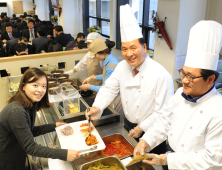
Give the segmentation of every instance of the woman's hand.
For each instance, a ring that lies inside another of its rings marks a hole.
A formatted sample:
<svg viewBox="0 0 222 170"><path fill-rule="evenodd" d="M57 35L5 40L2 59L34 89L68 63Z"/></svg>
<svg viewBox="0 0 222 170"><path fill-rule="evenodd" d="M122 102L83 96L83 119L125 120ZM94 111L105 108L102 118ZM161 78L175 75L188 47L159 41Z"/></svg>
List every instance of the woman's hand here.
<svg viewBox="0 0 222 170"><path fill-rule="evenodd" d="M56 127L58 127L66 124L68 123L60 122L56 122Z"/></svg>
<svg viewBox="0 0 222 170"><path fill-rule="evenodd" d="M80 89L84 91L89 90L91 89L91 85L89 84L86 84L79 86Z"/></svg>
<svg viewBox="0 0 222 170"><path fill-rule="evenodd" d="M81 156L79 154L82 152L73 150L68 150L67 157L67 161L73 161L78 158Z"/></svg>

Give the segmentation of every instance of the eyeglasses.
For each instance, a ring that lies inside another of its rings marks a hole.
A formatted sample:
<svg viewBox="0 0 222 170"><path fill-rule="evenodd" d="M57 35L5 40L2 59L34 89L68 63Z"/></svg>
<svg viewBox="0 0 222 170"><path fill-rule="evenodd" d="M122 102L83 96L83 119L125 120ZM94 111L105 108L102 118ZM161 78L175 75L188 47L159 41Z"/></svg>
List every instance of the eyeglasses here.
<svg viewBox="0 0 222 170"><path fill-rule="evenodd" d="M184 73L185 72L181 69L180 68L179 73L182 78L186 77L188 81L193 82L193 79L200 78L204 76L194 77L193 77Z"/></svg>

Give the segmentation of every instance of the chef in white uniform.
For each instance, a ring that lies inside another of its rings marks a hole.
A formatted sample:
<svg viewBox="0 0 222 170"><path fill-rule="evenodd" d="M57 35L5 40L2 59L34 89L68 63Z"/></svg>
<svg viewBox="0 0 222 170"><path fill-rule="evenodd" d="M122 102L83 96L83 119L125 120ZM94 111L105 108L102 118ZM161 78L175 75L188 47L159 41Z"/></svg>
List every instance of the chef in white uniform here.
<svg viewBox="0 0 222 170"><path fill-rule="evenodd" d="M151 159L143 162L155 165L168 165L168 168L173 170L177 169L190 170L204 170L208 169L213 170L217 170L222 168L222 113L221 109L222 101L222 96L217 91L214 85L214 83L218 77L219 73L216 71L218 62L219 54L222 44L222 25L214 21L200 21L191 28L189 38L187 54L184 66L180 71L183 87L178 89L175 94L163 108L162 115L144 135L134 150L134 155L143 154L151 149L163 141L168 137L168 149L171 153L160 155L150 154Z"/></svg>
<svg viewBox="0 0 222 170"><path fill-rule="evenodd" d="M90 114L92 119L99 119L101 116L103 111L114 99L120 91L121 99L125 116L124 125L127 130L130 131L129 136L137 138L145 131L150 128L159 116L160 114L160 110L165 102L172 96L174 91L172 77L163 66L151 59L147 54L147 47L145 43L137 21L129 5L128 4L120 7L120 21L122 49L122 54L125 60L120 62L111 76L106 80L105 85L101 87L93 105L90 109L90 112L86 113L86 118Z"/></svg>

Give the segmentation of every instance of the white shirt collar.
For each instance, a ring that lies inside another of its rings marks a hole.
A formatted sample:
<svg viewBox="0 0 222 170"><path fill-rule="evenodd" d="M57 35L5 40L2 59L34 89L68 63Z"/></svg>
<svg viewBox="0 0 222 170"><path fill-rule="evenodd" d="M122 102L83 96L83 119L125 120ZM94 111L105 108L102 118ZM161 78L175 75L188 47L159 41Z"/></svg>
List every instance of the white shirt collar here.
<svg viewBox="0 0 222 170"><path fill-rule="evenodd" d="M145 61L147 58L148 57L149 57L147 54L146 56L143 63L138 67L136 69L140 72L143 68L142 66L144 65ZM133 66L130 66L133 76L134 76L134 71L132 71L136 68Z"/></svg>

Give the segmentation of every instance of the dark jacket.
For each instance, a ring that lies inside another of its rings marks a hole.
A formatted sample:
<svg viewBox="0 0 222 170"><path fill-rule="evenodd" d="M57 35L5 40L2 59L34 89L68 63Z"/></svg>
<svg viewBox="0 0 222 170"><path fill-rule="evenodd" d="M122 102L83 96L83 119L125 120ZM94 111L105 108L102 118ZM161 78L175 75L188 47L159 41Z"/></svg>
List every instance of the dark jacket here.
<svg viewBox="0 0 222 170"><path fill-rule="evenodd" d="M6 46L6 50L8 54L10 48L12 44L18 43L18 40L20 40L20 38L12 38L12 39L7 41Z"/></svg>
<svg viewBox="0 0 222 170"><path fill-rule="evenodd" d="M56 41L64 47L66 47L66 46L69 42L74 40L74 38L69 34L60 33L57 37L54 38L55 42Z"/></svg>
<svg viewBox="0 0 222 170"><path fill-rule="evenodd" d="M24 170L26 157L27 154L40 157L51 158L56 159L67 160L67 150L59 149L54 149L46 147L39 145L35 142L33 137L35 137L55 130L55 124L50 124L39 126L34 126L35 119L36 115L35 105L30 109L25 109L21 104L20 106L14 103L10 103L0 112L0 137L1 135L0 142L0 166L2 170Z"/></svg>
<svg viewBox="0 0 222 170"><path fill-rule="evenodd" d="M21 31L22 30L27 26L27 23L25 22L21 22L17 24L17 29Z"/></svg>
<svg viewBox="0 0 222 170"><path fill-rule="evenodd" d="M35 22L35 27L37 30L37 28L41 27L41 23L37 22L36 24Z"/></svg>
<svg viewBox="0 0 222 170"><path fill-rule="evenodd" d="M1 40L7 39L5 40L10 40L8 33L5 31L1 33Z"/></svg>
<svg viewBox="0 0 222 170"><path fill-rule="evenodd" d="M8 56L12 56L17 55L16 51L15 47L16 49L16 45L19 43L16 43L11 45L8 53L7 54ZM27 46L28 48L28 54L35 54L33 46L28 44Z"/></svg>
<svg viewBox="0 0 222 170"><path fill-rule="evenodd" d="M51 40L52 39L45 37L47 36L41 36L37 38L36 38L32 41L32 45L36 54L38 53L42 53L40 52L44 49L41 48L43 44L44 44Z"/></svg>
<svg viewBox="0 0 222 170"><path fill-rule="evenodd" d="M22 36L27 38L28 42L29 41L30 35L29 29L25 29L27 30L23 30ZM34 30L35 38L37 38L37 33L35 29Z"/></svg>
<svg viewBox="0 0 222 170"><path fill-rule="evenodd" d="M76 41L70 41L67 45L65 50L67 51L68 50L73 50L74 47L77 47L77 45Z"/></svg>

